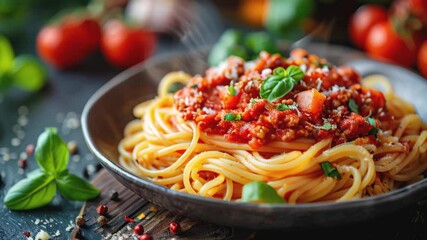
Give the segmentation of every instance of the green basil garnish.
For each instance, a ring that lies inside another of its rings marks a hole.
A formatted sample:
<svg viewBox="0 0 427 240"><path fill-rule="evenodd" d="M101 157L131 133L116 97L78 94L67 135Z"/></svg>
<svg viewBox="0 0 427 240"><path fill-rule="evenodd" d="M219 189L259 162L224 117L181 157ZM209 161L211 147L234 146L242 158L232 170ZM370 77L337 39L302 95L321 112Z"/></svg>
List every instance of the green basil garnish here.
<svg viewBox="0 0 427 240"><path fill-rule="evenodd" d="M36 172L21 180L11 187L6 195L4 199L4 203L7 208L14 210L26 210L36 208L43 206L47 204L54 198L56 191L56 185L53 176L41 171L40 172Z"/></svg>
<svg viewBox="0 0 427 240"><path fill-rule="evenodd" d="M265 182L257 181L253 181L244 185L242 191L242 199L240 199L244 202L265 203L286 203L285 199L284 199L278 195L275 189L266 183Z"/></svg>
<svg viewBox="0 0 427 240"><path fill-rule="evenodd" d="M273 75L268 76L262 83L260 89L260 96L268 101L272 102L279 99L284 96L292 90L295 84L297 84L304 76L304 72L297 66L289 66L286 70L280 67L273 70Z"/></svg>
<svg viewBox="0 0 427 240"><path fill-rule="evenodd" d="M13 210L25 210L37 208L48 204L54 197L57 189L62 196L67 199L84 201L94 198L99 195L100 190L83 179L73 174L68 173L67 165L69 156L69 151L65 143L57 133L56 128L46 128L44 132L38 138L35 155L36 160L39 168L27 174L27 177L17 183L9 189L4 199L5 206Z"/></svg>
<svg viewBox="0 0 427 240"><path fill-rule="evenodd" d="M69 157L69 151L66 145L63 140L58 136L56 128L46 128L46 130L39 136L36 147L35 152L35 158L38 164L43 171L51 174L55 176L59 173L65 170L68 163Z"/></svg>

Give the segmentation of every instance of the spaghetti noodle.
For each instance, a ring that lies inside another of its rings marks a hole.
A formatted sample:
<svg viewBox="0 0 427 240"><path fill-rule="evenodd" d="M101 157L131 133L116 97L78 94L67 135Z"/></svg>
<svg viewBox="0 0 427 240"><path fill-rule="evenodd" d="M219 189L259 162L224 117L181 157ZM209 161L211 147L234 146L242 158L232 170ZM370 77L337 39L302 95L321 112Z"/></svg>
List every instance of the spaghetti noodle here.
<svg viewBox="0 0 427 240"><path fill-rule="evenodd" d="M325 60L298 48L286 58L278 54L261 53L258 59L248 62L236 57L231 57L220 66L208 68L205 76L192 76L180 71L169 73L161 80L156 98L141 103L134 108L135 120L129 122L124 131L124 138L119 144L120 164L129 171L156 183L178 191L226 200L240 200L242 196L242 187L253 180L267 183L289 204L313 202L343 201L381 194L423 178L423 173L427 168L427 128L411 104L395 95L389 81L381 76L371 76L363 79L350 67L334 66ZM282 70L290 66L297 66L305 75L285 95L273 101L260 97L261 84L276 73L276 69ZM340 173L339 177L327 176L319 164L329 162ZM175 82L182 82L186 86L175 93L169 93L168 88ZM382 92L373 88L380 85Z"/></svg>

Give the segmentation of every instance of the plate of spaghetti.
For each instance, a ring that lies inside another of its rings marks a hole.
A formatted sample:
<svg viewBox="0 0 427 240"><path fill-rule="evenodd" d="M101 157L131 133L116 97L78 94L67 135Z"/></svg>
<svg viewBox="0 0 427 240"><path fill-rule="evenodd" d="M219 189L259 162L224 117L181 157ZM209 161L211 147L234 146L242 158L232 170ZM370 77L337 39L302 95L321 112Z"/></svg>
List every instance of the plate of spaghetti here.
<svg viewBox="0 0 427 240"><path fill-rule="evenodd" d="M248 61L232 56L217 66L208 66L201 52L171 54L153 59L124 71L99 89L87 102L82 115L83 134L90 150L98 157L102 165L122 183L149 201L176 213L223 225L260 229L282 229L331 226L367 220L401 209L422 199L427 195L427 181L424 174L427 168L427 111L424 107L427 99L427 80L408 70L391 64L375 61L356 51L338 46L313 43L304 48L294 49L287 54L261 52L256 59Z"/></svg>

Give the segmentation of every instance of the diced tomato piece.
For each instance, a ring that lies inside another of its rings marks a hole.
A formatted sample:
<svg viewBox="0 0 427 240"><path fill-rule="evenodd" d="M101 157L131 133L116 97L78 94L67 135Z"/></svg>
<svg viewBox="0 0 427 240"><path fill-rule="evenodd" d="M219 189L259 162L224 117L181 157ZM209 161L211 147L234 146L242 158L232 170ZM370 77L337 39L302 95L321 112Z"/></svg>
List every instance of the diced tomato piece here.
<svg viewBox="0 0 427 240"><path fill-rule="evenodd" d="M303 91L297 94L296 95L296 101L298 105L299 108L306 113L308 113L316 117L320 115L322 111L324 102L325 102L326 98L326 96L316 90L316 89L313 88L310 90Z"/></svg>

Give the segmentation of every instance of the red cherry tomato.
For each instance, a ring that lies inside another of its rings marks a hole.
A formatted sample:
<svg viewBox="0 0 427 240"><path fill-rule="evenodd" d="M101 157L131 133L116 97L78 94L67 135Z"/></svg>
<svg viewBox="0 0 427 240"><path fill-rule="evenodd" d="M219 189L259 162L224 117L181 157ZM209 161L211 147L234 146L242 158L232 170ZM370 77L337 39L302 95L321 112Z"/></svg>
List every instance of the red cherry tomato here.
<svg viewBox="0 0 427 240"><path fill-rule="evenodd" d="M427 41L424 41L421 46L418 52L417 61L417 67L420 73L426 78L427 78Z"/></svg>
<svg viewBox="0 0 427 240"><path fill-rule="evenodd" d="M98 48L100 40L101 32L100 26L95 19L88 17L69 15L71 16L66 16L56 24L43 26L37 34L36 45L37 51L40 57L48 63L59 69L64 69L76 66L83 61L88 54L93 52Z"/></svg>
<svg viewBox="0 0 427 240"><path fill-rule="evenodd" d="M113 19L106 23L103 29L103 34L101 40L101 49L106 59L113 65L119 68L127 68L143 61L152 56L154 52L156 43L156 37L155 33L139 28L128 26L119 20Z"/></svg>
<svg viewBox="0 0 427 240"><path fill-rule="evenodd" d="M413 13L425 24L427 24L427 0L409 0L409 4L411 7Z"/></svg>
<svg viewBox="0 0 427 240"><path fill-rule="evenodd" d="M405 40L396 33L394 31L392 27L389 22L383 22L377 24L373 26L368 35L366 41L366 52L374 57L384 60L387 60L400 65L407 67L411 67L415 64L417 49L416 44L410 42Z"/></svg>
<svg viewBox="0 0 427 240"><path fill-rule="evenodd" d="M365 50L366 44L366 39L371 27L380 22L387 21L388 17L386 9L381 6L373 4L365 4L358 8L355 13L351 16L349 24L349 33L351 41L358 47Z"/></svg>

